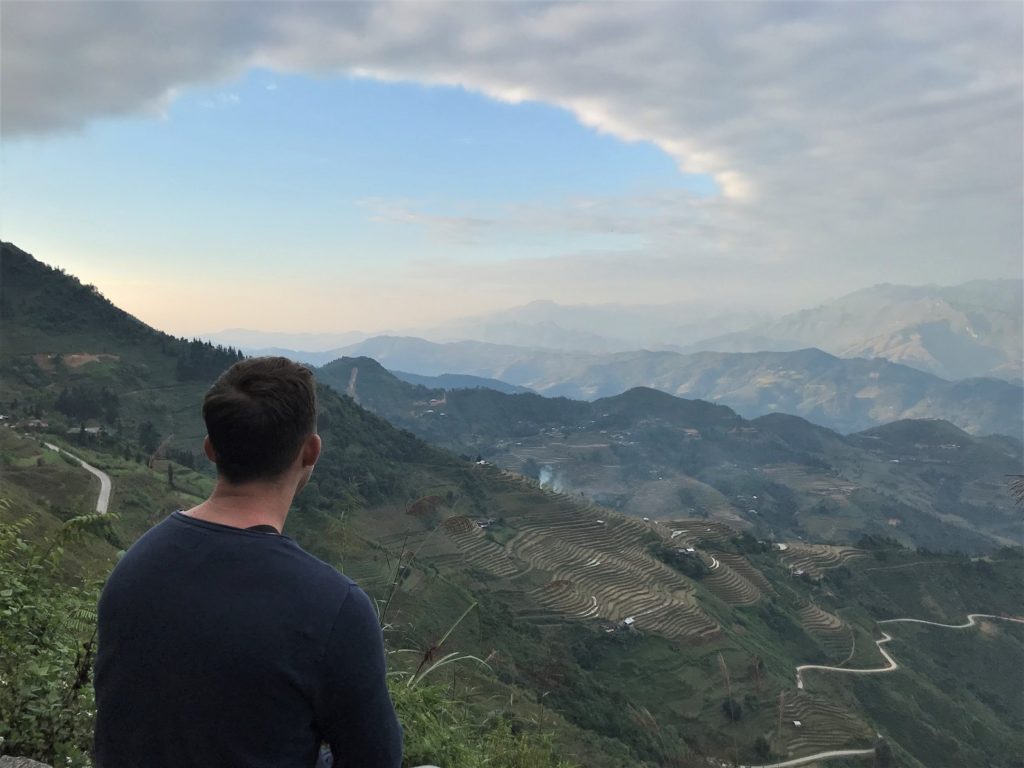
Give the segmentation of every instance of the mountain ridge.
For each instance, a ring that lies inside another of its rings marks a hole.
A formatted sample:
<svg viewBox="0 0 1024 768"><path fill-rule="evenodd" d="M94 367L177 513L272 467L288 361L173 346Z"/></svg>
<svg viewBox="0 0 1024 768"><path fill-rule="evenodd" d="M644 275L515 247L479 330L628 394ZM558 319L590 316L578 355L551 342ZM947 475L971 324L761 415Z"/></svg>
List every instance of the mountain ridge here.
<svg viewBox="0 0 1024 768"><path fill-rule="evenodd" d="M939 548L953 542L972 549L1021 540L1014 528L1016 517L987 488L1003 482L1003 474L1014 473L1024 454L1024 444L1010 437L976 438L943 420L903 420L845 436L792 415L772 414L748 421L725 405L682 398L651 388L637 387L608 398L586 401L478 389L443 392L404 384L372 358L343 358L315 371L318 379L340 390L356 379L361 383L348 393L389 421L432 443L530 476L557 490L578 494L634 516L662 517L681 504L737 525L751 526L763 536L830 536L840 543L853 543L862 535L891 535L907 545ZM761 504L742 500L749 497L767 500Z"/></svg>
<svg viewBox="0 0 1024 768"><path fill-rule="evenodd" d="M1001 432L1018 437L1024 428L1024 387L996 379L974 379L952 383L918 370L879 359L843 359L814 348L783 352L735 353L702 352L685 355L669 351L634 351L601 356L578 353L565 353L468 341L440 344L409 337L376 337L343 350L345 356L367 356L381 362L385 367L429 375L454 372L497 379L547 395L589 400L617 394L634 386L650 386L672 394L727 404L749 418L776 411L795 413L842 432L853 432L902 417L944 417L978 434Z"/></svg>

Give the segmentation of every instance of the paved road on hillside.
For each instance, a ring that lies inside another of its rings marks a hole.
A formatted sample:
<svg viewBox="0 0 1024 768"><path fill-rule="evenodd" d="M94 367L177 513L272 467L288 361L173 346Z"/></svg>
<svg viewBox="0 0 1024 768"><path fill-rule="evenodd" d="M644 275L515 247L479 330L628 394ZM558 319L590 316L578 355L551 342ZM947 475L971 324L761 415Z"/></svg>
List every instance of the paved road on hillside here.
<svg viewBox="0 0 1024 768"><path fill-rule="evenodd" d="M798 690L804 688L802 673L806 670L819 670L852 674L872 674L892 672L898 669L899 665L883 646L892 640L891 636L883 632L883 637L875 642L887 663L885 667L858 669L819 665L801 665L796 668ZM913 623L952 629L964 629L976 626L978 617L1024 624L1024 619L987 614L973 613L967 616L967 622L955 625L910 618L902 618L878 621L877 624L906 623ZM791 768L819 760L845 756L870 755L874 753L873 749L865 750L842 750L819 753L786 761L758 766L741 766L741 768Z"/></svg>
<svg viewBox="0 0 1024 768"><path fill-rule="evenodd" d="M802 690L804 686L802 673L807 670L821 670L854 674L870 674L890 672L898 669L898 664L893 658L882 646L892 640L891 636L883 632L883 637L875 642L879 650L887 662L887 666L875 668L857 669L820 665L801 665L796 668L796 676L797 688Z"/></svg>
<svg viewBox="0 0 1024 768"><path fill-rule="evenodd" d="M869 674L889 672L897 670L899 665L895 660L882 646L892 640L891 636L883 632L883 637L875 642L880 652L887 661L887 666L878 668L858 669L819 665L801 665L796 668L798 690L804 688L802 672L806 670L821 670L844 673L857 674ZM904 623L914 623L952 629L964 629L976 626L976 618L986 618L1024 624L1024 619L987 614L974 613L968 615L968 621L962 624L955 625L910 618L902 618L878 621L877 624Z"/></svg>
<svg viewBox="0 0 1024 768"><path fill-rule="evenodd" d="M1015 618L995 615L975 613L973 614L968 614L968 620L965 624L952 625L917 619L904 618L878 621L878 624L903 622L910 623L915 623L954 629L962 629L971 627L976 625L975 618L987 618L1007 621L1024 624L1024 619Z"/></svg>
<svg viewBox="0 0 1024 768"><path fill-rule="evenodd" d="M77 456L57 446L50 443L43 443L46 447L59 453L63 453L75 460L85 469L100 480L100 490L96 504L96 513L105 514L108 509L112 485L111 480L108 474L92 466Z"/></svg>
<svg viewBox="0 0 1024 768"><path fill-rule="evenodd" d="M873 756L875 753L874 747L869 749L853 750L837 750L815 754L804 757L796 758L782 762L757 766L750 766L742 765L738 768L789 768L802 765L820 760L838 757L859 756Z"/></svg>

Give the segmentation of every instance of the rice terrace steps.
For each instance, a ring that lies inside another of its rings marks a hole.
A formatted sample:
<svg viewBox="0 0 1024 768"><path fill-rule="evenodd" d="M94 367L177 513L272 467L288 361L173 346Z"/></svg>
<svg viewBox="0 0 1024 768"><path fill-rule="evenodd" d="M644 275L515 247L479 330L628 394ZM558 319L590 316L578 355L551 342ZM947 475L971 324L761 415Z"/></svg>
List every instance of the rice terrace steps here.
<svg viewBox="0 0 1024 768"><path fill-rule="evenodd" d="M514 577L520 570L519 565L511 559L505 549L485 536L483 529L477 523L465 516L454 516L445 520L442 525L445 532L463 554L467 563L472 567L492 574L498 577Z"/></svg>
<svg viewBox="0 0 1024 768"><path fill-rule="evenodd" d="M870 727L851 712L823 697L813 695L804 691L785 694L781 720L782 724L781 740L785 745L784 752L787 756L796 757L833 750L855 748L858 743L867 748L874 742L874 734Z"/></svg>
<svg viewBox="0 0 1024 768"><path fill-rule="evenodd" d="M681 543L690 544L698 544L708 541L726 541L737 533L735 529L723 523L706 520L680 520L667 523L667 527L672 530L671 537Z"/></svg>
<svg viewBox="0 0 1024 768"><path fill-rule="evenodd" d="M723 630L697 601L702 587L729 606L748 606L781 593L748 557L729 550L738 531L723 522L699 519L650 521L626 517L577 497L546 491L549 504L525 503L515 484L537 489L529 480L515 478L505 504L485 521L457 514L444 519L434 531L421 531L395 542L418 550L446 543L426 560L435 565L461 558L475 570L497 578L488 588L519 600L514 615L542 627L577 622L603 622L607 631L629 627L679 641L698 643L722 636ZM780 761L758 768L794 768L835 758L872 756L876 734L861 717L833 700L805 688L806 672L876 674L896 671L898 664L885 647L892 637L885 632L876 642L884 663L874 667L853 669L843 666L854 656L854 629L838 616L803 598L795 607L801 629L816 640L838 667L825 664L799 665L796 670L796 688L781 696L773 744ZM795 542L777 545L778 562L794 575L806 574L812 579L867 554L859 548ZM658 543L684 557L698 558L708 570L697 582L654 555ZM963 625L948 625L914 619L887 620L878 624L905 621L956 629L974 626L981 615L971 614ZM990 617L1023 623L1022 619Z"/></svg>
<svg viewBox="0 0 1024 768"><path fill-rule="evenodd" d="M552 581L530 594L545 608L563 613L573 620L602 619L616 623L621 622L671 638L709 638L721 630L696 604L693 584L675 571L646 552L642 541L651 528L645 523L564 498L558 504L558 516L528 511L516 520L518 532L507 546L514 557L552 575Z"/></svg>
<svg viewBox="0 0 1024 768"><path fill-rule="evenodd" d="M807 601L797 612L803 628L820 641L829 655L835 658L846 658L852 655L854 642L854 635L852 630L838 617Z"/></svg>
<svg viewBox="0 0 1024 768"><path fill-rule="evenodd" d="M762 594L761 590L717 555L701 552L700 557L709 568L710 574L703 579L702 583L714 594L729 605L736 606L753 604L761 598Z"/></svg>
<svg viewBox="0 0 1024 768"><path fill-rule="evenodd" d="M714 550L709 550L715 557L745 579L763 594L774 595L776 591L769 581L747 558L742 555Z"/></svg>
<svg viewBox="0 0 1024 768"><path fill-rule="evenodd" d="M782 720L791 722L800 721L801 735L787 741L788 752L822 750L799 758L763 766L747 766L744 768L781 768L834 757L872 754L874 750L836 749L837 743L831 736L841 734L845 717L851 717L834 705L811 696L805 690L804 672L817 671L860 675L890 673L899 670L899 662L883 647L894 639L887 633L882 631L882 637L875 642L885 662L885 666L865 668L850 668L811 664L797 666L796 671L797 693L787 700ZM912 618L902 618L882 620L877 624L911 623L958 630L974 627L978 624L977 619L982 618L1024 624L1024 619L990 614L971 613L967 617L967 621L961 624L948 624ZM818 613L830 615L815 606L809 606L816 611L808 614L824 624L825 620L818 617ZM826 734L818 733L823 728ZM818 721L823 721L819 728Z"/></svg>
<svg viewBox="0 0 1024 768"><path fill-rule="evenodd" d="M652 540L687 549L709 569L700 584L729 606L749 606L776 592L766 577L743 555L705 546L728 542L738 532L731 526L716 520L694 519L658 522L628 518L577 497L545 490L552 504L523 508L504 522L515 533L501 545L485 531L485 525L461 514L449 517L441 523L441 531L470 566L500 579L512 579L534 571L551 576L548 582L527 592L534 606L520 609L520 616L545 623L602 620L677 639L704 640L720 635L722 629L697 603L695 583L647 551ZM858 549L796 544L782 554L784 563L797 564L814 573L843 563L861 553ZM808 610L804 622L808 631L817 634L832 656L848 650L852 634L833 616ZM514 483L536 491L537 485L520 475L501 473ZM431 563L452 556L430 555Z"/></svg>
<svg viewBox="0 0 1024 768"><path fill-rule="evenodd" d="M780 559L796 573L804 573L813 578L820 578L824 570L844 565L853 559L865 556L864 551L858 548L819 544L800 543L785 544L785 549L781 551Z"/></svg>

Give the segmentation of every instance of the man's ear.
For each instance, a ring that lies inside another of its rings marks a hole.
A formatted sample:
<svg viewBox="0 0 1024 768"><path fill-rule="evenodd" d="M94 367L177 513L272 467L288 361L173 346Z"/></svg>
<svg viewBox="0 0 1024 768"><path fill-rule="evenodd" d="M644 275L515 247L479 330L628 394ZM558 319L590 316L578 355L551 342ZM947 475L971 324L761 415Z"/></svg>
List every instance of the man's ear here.
<svg viewBox="0 0 1024 768"><path fill-rule="evenodd" d="M212 443L208 435L204 438L203 447L204 451L206 455L210 461L216 463L216 454L213 447Z"/></svg>
<svg viewBox="0 0 1024 768"><path fill-rule="evenodd" d="M302 467L311 467L315 465L321 453L322 447L322 442L319 434L313 433L304 442L301 452L301 459Z"/></svg>

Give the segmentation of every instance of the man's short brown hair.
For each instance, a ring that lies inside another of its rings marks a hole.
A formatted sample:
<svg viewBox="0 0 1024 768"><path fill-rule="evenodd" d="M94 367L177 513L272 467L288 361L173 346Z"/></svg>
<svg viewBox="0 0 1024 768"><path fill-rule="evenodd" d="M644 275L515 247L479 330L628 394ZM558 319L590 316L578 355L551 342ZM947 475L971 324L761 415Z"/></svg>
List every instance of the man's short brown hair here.
<svg viewBox="0 0 1024 768"><path fill-rule="evenodd" d="M215 454L218 473L232 483L242 483L257 480L271 480L281 476L296 457L305 439L315 431L317 407L315 384L310 369L283 357L258 357L244 360L233 365L218 378L204 398L202 413Z"/></svg>

